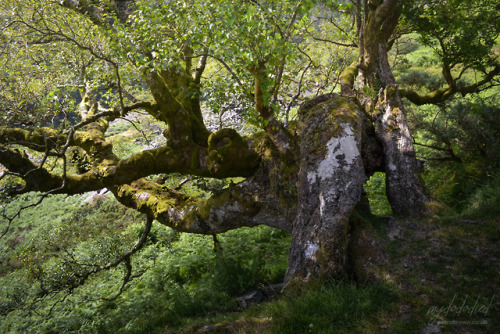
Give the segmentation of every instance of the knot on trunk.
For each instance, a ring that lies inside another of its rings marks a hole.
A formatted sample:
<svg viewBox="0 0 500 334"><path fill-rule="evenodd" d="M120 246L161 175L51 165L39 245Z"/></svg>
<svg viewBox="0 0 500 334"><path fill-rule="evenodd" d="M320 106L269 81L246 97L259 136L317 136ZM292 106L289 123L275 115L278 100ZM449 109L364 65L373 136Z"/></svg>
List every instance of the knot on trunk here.
<svg viewBox="0 0 500 334"><path fill-rule="evenodd" d="M238 170L241 174L245 174L244 172L240 172L246 170L253 171L259 162L259 157L255 151L251 150L248 143L233 129L223 129L211 134L208 140L208 154L205 160L210 171L215 174L220 173L226 175L232 170Z"/></svg>

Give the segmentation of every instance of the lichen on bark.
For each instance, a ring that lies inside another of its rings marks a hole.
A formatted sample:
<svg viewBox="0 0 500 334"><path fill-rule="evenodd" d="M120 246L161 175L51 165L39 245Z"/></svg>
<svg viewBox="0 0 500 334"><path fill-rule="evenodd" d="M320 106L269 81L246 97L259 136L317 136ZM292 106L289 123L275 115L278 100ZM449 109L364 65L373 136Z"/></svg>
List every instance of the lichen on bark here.
<svg viewBox="0 0 500 334"><path fill-rule="evenodd" d="M348 265L347 252L348 243L349 219L352 211L360 199L366 177L361 156L362 126L361 109L351 99L335 95L311 108L302 108L299 112L299 120L298 133L300 137L300 171L298 177L298 209L293 228L287 279L296 278L307 280L311 277L336 278L345 277Z"/></svg>

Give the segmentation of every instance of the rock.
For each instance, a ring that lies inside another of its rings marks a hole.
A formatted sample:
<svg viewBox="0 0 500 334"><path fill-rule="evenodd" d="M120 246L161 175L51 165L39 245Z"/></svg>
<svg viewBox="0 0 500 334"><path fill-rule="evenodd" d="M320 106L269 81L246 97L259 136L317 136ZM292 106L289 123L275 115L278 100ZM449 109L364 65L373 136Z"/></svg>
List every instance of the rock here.
<svg viewBox="0 0 500 334"><path fill-rule="evenodd" d="M241 296L237 298L239 304L242 309L246 309L263 301L265 296L262 292L258 290L254 290Z"/></svg>
<svg viewBox="0 0 500 334"><path fill-rule="evenodd" d="M109 192L108 188L104 188L98 191L94 191L88 192L82 195L81 194L82 202L83 203L89 203L93 204L97 201L100 200L104 200L110 197L105 194Z"/></svg>
<svg viewBox="0 0 500 334"><path fill-rule="evenodd" d="M198 330L198 333L215 333L216 329L217 329L216 326L212 325L206 325Z"/></svg>
<svg viewBox="0 0 500 334"><path fill-rule="evenodd" d="M403 239L402 232L402 228L396 223L394 219L387 221L386 230L387 236L388 236L390 240L401 239Z"/></svg>
<svg viewBox="0 0 500 334"><path fill-rule="evenodd" d="M441 333L441 331L438 325L434 324L430 324L420 331L420 334L430 334Z"/></svg>

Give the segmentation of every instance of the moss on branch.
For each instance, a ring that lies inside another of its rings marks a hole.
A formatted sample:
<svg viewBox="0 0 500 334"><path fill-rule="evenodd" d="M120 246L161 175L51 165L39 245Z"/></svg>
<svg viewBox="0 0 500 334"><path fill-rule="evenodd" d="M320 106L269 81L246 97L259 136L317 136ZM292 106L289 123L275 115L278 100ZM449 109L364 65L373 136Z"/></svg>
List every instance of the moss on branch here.
<svg viewBox="0 0 500 334"><path fill-rule="evenodd" d="M18 128L0 128L0 143L5 144L18 144L40 152L45 152L47 148L51 149L63 145L66 138L62 133L54 129L44 127L32 130L26 130Z"/></svg>
<svg viewBox="0 0 500 334"><path fill-rule="evenodd" d="M105 186L101 178L97 176L94 172L88 172L84 174L75 176L70 174L64 179L62 175L57 175L50 172L46 169L37 165L30 160L28 156L17 149L8 148L0 144L0 163L5 166L8 170L13 172L23 178L25 185L21 192L38 191L51 191L54 193L61 193L74 194L101 189Z"/></svg>
<svg viewBox="0 0 500 334"><path fill-rule="evenodd" d="M214 173L214 175L224 175L224 177L237 176L249 176L254 172L259 162L259 157L254 151L249 149L248 144L234 129L223 129L211 134L208 140L208 154L205 160L208 167L209 171Z"/></svg>
<svg viewBox="0 0 500 334"><path fill-rule="evenodd" d="M445 87L426 94L425 95L421 95L414 91L408 90L401 90L400 92L401 96L407 98L411 102L417 105L434 104L443 102L454 95L457 92L448 87Z"/></svg>
<svg viewBox="0 0 500 334"><path fill-rule="evenodd" d="M122 204L135 209L157 220L161 223L183 232L206 234L220 233L225 231L243 226L251 226L256 225L250 218L256 215L261 207L242 189L235 186L223 190L214 195L207 201L198 198L190 197L167 187L144 179L140 179L128 185L118 186L114 192L116 197Z"/></svg>
<svg viewBox="0 0 500 334"><path fill-rule="evenodd" d="M127 185L118 186L114 192L116 196L122 204L133 208L152 217L161 221L168 220L175 220L175 218L181 218L178 213L186 210L190 207L199 204L200 199L192 198L165 186L144 179L140 179ZM177 215L170 216L175 213Z"/></svg>
<svg viewBox="0 0 500 334"><path fill-rule="evenodd" d="M341 92L344 94L348 95L352 95L354 86L355 79L358 73L358 63L354 62L342 72L339 78L341 86Z"/></svg>
<svg viewBox="0 0 500 334"><path fill-rule="evenodd" d="M496 63L494 67L489 72L485 74L483 78L472 84L465 86L458 86L456 83L456 79L449 77L447 80L452 84L448 87L441 88L423 95L411 90L400 90L401 96L406 98L411 102L417 105L432 104L436 104L441 103L453 97L456 93L460 93L463 96L480 91L485 86L492 82L500 73L500 64Z"/></svg>

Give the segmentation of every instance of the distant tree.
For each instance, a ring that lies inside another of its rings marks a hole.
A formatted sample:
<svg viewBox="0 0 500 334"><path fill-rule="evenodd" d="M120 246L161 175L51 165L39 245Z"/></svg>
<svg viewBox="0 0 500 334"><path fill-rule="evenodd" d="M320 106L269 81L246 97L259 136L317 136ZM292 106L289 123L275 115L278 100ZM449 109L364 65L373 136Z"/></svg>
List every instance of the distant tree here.
<svg viewBox="0 0 500 334"><path fill-rule="evenodd" d="M244 226L269 225L292 233L287 280L317 277L343 278L352 271L360 278L365 276L358 261L374 250L364 228L352 219L353 210L363 200L363 183L376 171L386 172L387 196L395 214L415 217L425 213L427 197L419 177L420 170L400 98L404 97L416 104L439 103L458 93L467 94L489 88L497 80L500 67L495 41L498 36L498 3L484 0L410 1L386 0L320 1L203 1L199 0L173 1L119 0L87 1L28 1L4 0L1 5L1 95L0 162L7 170L1 178L13 177L23 181L10 194L33 191L73 194L108 188L122 204L146 214L150 225L152 218L179 231L213 235ZM433 47L440 57L447 86L432 92L399 91L388 58L388 50L403 33L418 32L423 42ZM262 129L251 136L242 136L232 128L211 132L205 127L201 107L205 83L209 88L210 78L203 75L211 63L216 61L234 83L230 89L252 105L246 118ZM340 91L317 96L301 106L296 123L287 122L290 109L300 95L303 82L315 64L306 49L311 40L359 50L357 60L339 75ZM113 153L113 144L105 135L110 122L140 109L163 123L166 145L121 159ZM155 182L150 176L171 173L210 178L245 177L244 181L215 193L207 200L186 196L177 190ZM70 152L86 163L75 173L69 168ZM478 81L462 86L460 78L466 71L475 71ZM22 148L43 153L38 162ZM52 171L48 161L61 163L61 172ZM71 112L80 114L78 122L70 122ZM119 260L126 261L131 254L126 254ZM71 94L78 88L80 98Z"/></svg>

